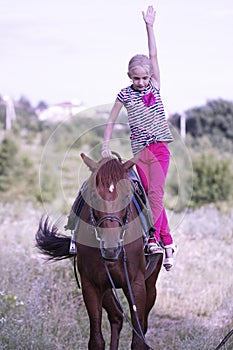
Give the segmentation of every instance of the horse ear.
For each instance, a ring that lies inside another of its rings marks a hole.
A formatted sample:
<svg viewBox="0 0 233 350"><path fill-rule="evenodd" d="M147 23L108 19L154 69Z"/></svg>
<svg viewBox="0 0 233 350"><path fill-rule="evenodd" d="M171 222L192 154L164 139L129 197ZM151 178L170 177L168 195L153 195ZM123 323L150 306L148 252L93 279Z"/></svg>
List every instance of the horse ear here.
<svg viewBox="0 0 233 350"><path fill-rule="evenodd" d="M79 154L81 155L81 157L86 165L88 166L91 171L92 171L96 170L97 166L97 163L93 160L87 156L83 153Z"/></svg>
<svg viewBox="0 0 233 350"><path fill-rule="evenodd" d="M124 163L123 162L123 166L127 173L135 164L136 164L139 158L139 155L141 154L136 154L134 157L128 160Z"/></svg>

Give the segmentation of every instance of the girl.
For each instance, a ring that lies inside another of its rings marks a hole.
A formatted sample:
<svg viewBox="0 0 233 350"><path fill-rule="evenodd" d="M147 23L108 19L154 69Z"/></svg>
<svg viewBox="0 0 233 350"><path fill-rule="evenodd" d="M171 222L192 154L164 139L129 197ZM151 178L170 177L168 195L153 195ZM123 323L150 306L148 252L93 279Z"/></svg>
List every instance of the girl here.
<svg viewBox="0 0 233 350"><path fill-rule="evenodd" d="M165 181L168 169L170 157L170 153L168 147L168 142L173 141L173 137L169 129L160 95L160 73L158 63L156 42L153 27L155 19L155 12L152 6L149 6L146 13L142 12L146 27L148 42L149 54L149 58L144 55L137 55L131 58L128 65L128 76L132 81L132 85L122 89L118 95L109 116L104 135L104 141L102 149L102 156L107 157L111 156L111 152L109 148L109 141L111 137L114 125L122 106L126 107L131 134L131 145L133 154L138 156L138 160L136 164L137 171L148 197L152 212L155 230L153 237L149 238L148 245L148 249L151 254L157 253L161 253L161 247L158 242L161 240L165 250L164 266L168 272L173 268L176 248L174 244L171 236L166 213L164 208L163 201Z"/></svg>

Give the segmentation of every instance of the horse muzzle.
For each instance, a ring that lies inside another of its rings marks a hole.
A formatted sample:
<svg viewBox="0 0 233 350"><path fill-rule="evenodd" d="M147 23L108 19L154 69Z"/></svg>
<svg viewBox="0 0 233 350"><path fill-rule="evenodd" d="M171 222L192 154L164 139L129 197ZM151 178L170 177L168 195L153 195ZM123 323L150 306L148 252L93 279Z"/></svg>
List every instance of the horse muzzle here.
<svg viewBox="0 0 233 350"><path fill-rule="evenodd" d="M122 248L122 246L117 246L119 247L109 248L105 248L103 247L100 249L102 258L105 260L110 261L117 261L121 252Z"/></svg>

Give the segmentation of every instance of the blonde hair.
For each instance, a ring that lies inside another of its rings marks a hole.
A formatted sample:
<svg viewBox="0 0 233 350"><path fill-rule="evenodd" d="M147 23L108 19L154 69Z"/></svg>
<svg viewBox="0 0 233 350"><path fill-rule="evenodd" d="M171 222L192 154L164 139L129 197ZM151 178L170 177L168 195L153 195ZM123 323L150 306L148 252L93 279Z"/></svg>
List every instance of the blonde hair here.
<svg viewBox="0 0 233 350"><path fill-rule="evenodd" d="M152 69L152 65L150 60L146 55L140 54L136 54L138 55L133 56L130 60L128 64L128 71L129 75L135 68L139 66L142 67L147 70L149 74L152 74L153 70Z"/></svg>

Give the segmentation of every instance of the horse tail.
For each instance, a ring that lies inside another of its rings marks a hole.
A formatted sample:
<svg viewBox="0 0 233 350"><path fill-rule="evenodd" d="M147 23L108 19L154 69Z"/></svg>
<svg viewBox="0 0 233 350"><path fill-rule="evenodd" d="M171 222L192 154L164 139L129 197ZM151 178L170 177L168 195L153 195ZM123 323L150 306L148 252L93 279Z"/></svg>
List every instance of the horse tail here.
<svg viewBox="0 0 233 350"><path fill-rule="evenodd" d="M71 237L61 234L55 224L49 224L49 218L47 215L46 219L41 218L39 225L38 230L35 237L36 241L36 246L40 251L42 253L47 256L47 260L54 260L56 261L73 257L73 255L69 252Z"/></svg>

